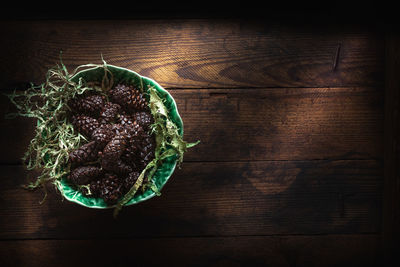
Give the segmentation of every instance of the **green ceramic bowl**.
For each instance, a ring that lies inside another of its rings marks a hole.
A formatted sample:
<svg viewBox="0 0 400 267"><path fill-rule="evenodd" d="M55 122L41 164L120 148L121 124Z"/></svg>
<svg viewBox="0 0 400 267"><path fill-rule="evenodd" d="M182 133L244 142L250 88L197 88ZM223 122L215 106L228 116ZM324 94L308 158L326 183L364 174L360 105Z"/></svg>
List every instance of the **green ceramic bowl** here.
<svg viewBox="0 0 400 267"><path fill-rule="evenodd" d="M143 83L145 88L149 86L154 86L161 97L165 100L164 104L168 109L171 120L178 126L180 135L183 136L183 123L178 111L176 104L172 96L156 82L150 78L144 77L135 72L128 69L111 65L107 65L108 70L111 71L114 80L114 84L123 83L135 85L138 87ZM101 209L108 208L112 208L115 206L107 206L103 199L99 198L90 198L85 196L80 192L71 187L64 178L58 186L58 188L64 197L68 200L89 208L97 208ZM177 160L177 156L172 156L165 159L154 175L155 184L160 191L171 176L176 166ZM94 68L83 70L75 74L72 79L76 82L81 78L88 82L101 82L104 75L104 67L94 67ZM125 206L139 203L151 198L156 194L151 190L149 189L143 193L140 190Z"/></svg>

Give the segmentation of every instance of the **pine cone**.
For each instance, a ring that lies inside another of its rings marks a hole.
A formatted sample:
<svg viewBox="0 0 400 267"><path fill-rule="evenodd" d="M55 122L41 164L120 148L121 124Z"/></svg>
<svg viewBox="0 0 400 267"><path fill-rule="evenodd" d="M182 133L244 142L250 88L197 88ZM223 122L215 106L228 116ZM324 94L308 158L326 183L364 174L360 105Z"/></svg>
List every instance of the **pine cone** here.
<svg viewBox="0 0 400 267"><path fill-rule="evenodd" d="M120 158L125 149L128 139L128 135L124 134L120 134L113 137L111 141L105 146L102 153L101 164L104 169L110 171L120 174L126 174L132 171L132 168L120 160Z"/></svg>
<svg viewBox="0 0 400 267"><path fill-rule="evenodd" d="M149 162L154 159L154 153L156 144L154 136L147 133L140 127L139 130L134 138L130 139L130 141L126 147L124 153L120 156L125 162L132 166L134 170L140 171L144 169Z"/></svg>
<svg viewBox="0 0 400 267"><path fill-rule="evenodd" d="M121 179L116 175L111 174L107 174L104 179L101 180L102 186L100 192L100 197L104 199L105 202L109 205L115 204L122 195L122 190L121 192L122 184Z"/></svg>
<svg viewBox="0 0 400 267"><path fill-rule="evenodd" d="M130 128L129 129L129 133L130 139L129 137L127 145L121 156L121 160L122 158L128 165L132 166L134 170L139 170L137 164L136 164L139 151L141 148L141 141L142 137L141 136L145 134L143 128L136 124L134 124L134 126Z"/></svg>
<svg viewBox="0 0 400 267"><path fill-rule="evenodd" d="M149 109L147 100L145 98L143 94L137 89L133 89L132 92L132 107L130 108L131 112L133 110L144 110Z"/></svg>
<svg viewBox="0 0 400 267"><path fill-rule="evenodd" d="M88 162L96 161L98 157L98 148L95 142L96 141L92 141L88 143L83 145L79 148L69 153L69 162L73 165L79 165Z"/></svg>
<svg viewBox="0 0 400 267"><path fill-rule="evenodd" d="M87 137L89 137L91 136L93 131L100 126L99 122L94 118L87 116L83 115L79 115L77 116L73 116L72 121L73 126L74 124L75 129L79 131L79 132Z"/></svg>
<svg viewBox="0 0 400 267"><path fill-rule="evenodd" d="M89 186L91 195L89 196L96 197L100 197L100 193L102 188L102 180L95 180L91 182L90 182ZM85 192L86 194L89 192Z"/></svg>
<svg viewBox="0 0 400 267"><path fill-rule="evenodd" d="M121 124L117 123L118 124L112 124L111 129L113 131L115 135L120 135L124 133L125 131L126 133L125 126L124 128Z"/></svg>
<svg viewBox="0 0 400 267"><path fill-rule="evenodd" d="M147 131L151 128L150 127L154 122L154 120L152 115L150 112L142 111L140 112L136 112L133 116L137 124L138 124L146 131Z"/></svg>
<svg viewBox="0 0 400 267"><path fill-rule="evenodd" d="M131 95L131 88L127 86L122 84L119 84L109 91L110 99L116 103L120 104L123 108L129 101L130 103Z"/></svg>
<svg viewBox="0 0 400 267"><path fill-rule="evenodd" d="M115 135L114 131L112 130L112 126L109 124L103 124L98 128L94 130L91 136L92 140L95 141L99 149L103 149L106 145L106 144L110 142Z"/></svg>
<svg viewBox="0 0 400 267"><path fill-rule="evenodd" d="M123 175L127 174L133 171L132 167L124 162L120 159L115 160L117 161L102 161L102 168L108 171L112 172L116 174Z"/></svg>
<svg viewBox="0 0 400 267"><path fill-rule="evenodd" d="M71 121L77 131L89 138L90 142L73 151L69 155L69 160L74 168L68 178L73 183L80 185L89 184L89 188L81 187L82 193L89 196L103 198L108 205L115 204L121 196L130 190L137 180L141 172L154 157L156 143L154 135L149 134L150 127L154 120L150 112L148 103L144 95L132 86L119 84L109 91L110 102L106 102L104 98L94 91L74 99L68 103L75 114ZM89 162L100 162L101 168Z"/></svg>
<svg viewBox="0 0 400 267"><path fill-rule="evenodd" d="M122 134L118 134L113 137L110 142L108 142L103 151L102 156L102 160L105 161L111 161L115 162L118 158L119 159L125 148L127 143L127 135Z"/></svg>
<svg viewBox="0 0 400 267"><path fill-rule="evenodd" d="M124 193L127 193L132 187L136 182L141 173L137 172L131 172L126 178L123 182L123 187Z"/></svg>
<svg viewBox="0 0 400 267"><path fill-rule="evenodd" d="M154 156L155 146L155 141L154 136L153 136L148 135L143 137L141 144L141 148L139 151L139 155L137 158L137 166L142 169L144 169L148 163L154 159L155 155Z"/></svg>
<svg viewBox="0 0 400 267"><path fill-rule="evenodd" d="M128 165L124 162L122 160L118 160L114 166L112 166L112 171L120 175L124 175L129 173L133 171L132 167Z"/></svg>
<svg viewBox="0 0 400 267"><path fill-rule="evenodd" d="M77 113L78 114L84 114L96 117L98 116L104 104L104 97L103 97L99 95L90 95L88 96L83 96L72 99L68 102L68 104L73 112Z"/></svg>
<svg viewBox="0 0 400 267"><path fill-rule="evenodd" d="M121 109L121 106L117 104L110 102L106 102L102 108L100 115L100 119L99 119L102 124L115 122L114 121L116 120L117 116Z"/></svg>
<svg viewBox="0 0 400 267"><path fill-rule="evenodd" d="M124 127L128 127L130 128L137 124L135 120L134 116L130 115L125 115L121 114L119 118L119 123Z"/></svg>
<svg viewBox="0 0 400 267"><path fill-rule="evenodd" d="M112 132L113 131L115 135L122 135L126 136L127 142L133 138L137 135L139 130L141 130L141 127L135 123L132 124L123 122L125 123L123 124L119 124L121 123L115 124L114 123L111 127Z"/></svg>
<svg viewBox="0 0 400 267"><path fill-rule="evenodd" d="M137 146L134 145L134 142L130 142L130 143L126 148L122 155L121 154L121 159L126 163L131 166L134 170L139 170L139 169L136 163L137 161L137 154L138 156L137 150Z"/></svg>
<svg viewBox="0 0 400 267"><path fill-rule="evenodd" d="M100 168L92 166L82 166L73 170L68 177L69 180L75 184L80 185L88 184L90 182L98 177L102 174L102 170Z"/></svg>
<svg viewBox="0 0 400 267"><path fill-rule="evenodd" d="M143 110L148 108L148 104L142 93L137 89L136 89L132 86L127 86L122 84L118 84L111 90L110 91L110 96L112 100L120 105L128 111Z"/></svg>

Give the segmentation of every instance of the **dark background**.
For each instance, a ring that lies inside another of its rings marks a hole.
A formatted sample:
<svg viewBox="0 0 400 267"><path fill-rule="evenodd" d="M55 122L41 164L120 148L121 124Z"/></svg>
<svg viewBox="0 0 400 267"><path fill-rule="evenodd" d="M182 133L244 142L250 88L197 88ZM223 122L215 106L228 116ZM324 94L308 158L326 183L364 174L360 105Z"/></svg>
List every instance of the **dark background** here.
<svg viewBox="0 0 400 267"><path fill-rule="evenodd" d="M201 1L160 1L156 2L148 1L118 1L118 3L108 2L101 3L97 1L81 1L73 0L61 4L30 2L22 4L15 2L11 2L2 8L2 19L46 19L50 18L59 19L95 18L110 19L155 18L196 18L200 17L209 18L213 17L222 18L258 18L270 20L283 21L300 18L308 20L330 18L334 24L344 21L351 21L355 23L366 23L389 22L393 23L397 21L396 10L396 5L387 1L347 1L343 0L331 1L256 1L252 0L224 1L205 0Z"/></svg>
<svg viewBox="0 0 400 267"><path fill-rule="evenodd" d="M19 187L29 180L19 160L33 135L34 122L28 119L5 120L3 116L13 108L3 95L0 100L0 147L4 148L0 156L0 266L124 266L128 265L235 266L379 266L397 259L399 235L398 108L400 42L394 8L381 2L368 1L300 2L261 2L243 1L219 3L215 1L187 3L170 1L161 3L134 3L129 5L115 2L86 5L70 2L50 6L36 3L12 3L1 10L0 33L0 90L24 89L29 82L42 83L47 69L59 61L59 52L63 50L63 61L71 70L79 64L100 63L100 53L108 63L128 68L154 79L170 92L176 101L185 125L185 139L189 141L202 140L201 144L187 152L182 168L176 170L160 196L141 204L123 209L117 220L113 219L111 210L92 210L67 202L50 186L47 200L41 206L43 191L28 192Z"/></svg>

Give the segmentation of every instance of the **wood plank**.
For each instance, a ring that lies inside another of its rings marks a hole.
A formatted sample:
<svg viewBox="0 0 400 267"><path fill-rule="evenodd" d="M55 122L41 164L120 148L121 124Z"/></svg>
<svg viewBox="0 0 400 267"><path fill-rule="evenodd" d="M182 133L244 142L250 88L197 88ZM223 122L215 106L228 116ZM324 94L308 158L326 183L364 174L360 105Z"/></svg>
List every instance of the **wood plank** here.
<svg viewBox="0 0 400 267"><path fill-rule="evenodd" d="M1 166L0 171L0 196L2 203L0 207L0 239L31 238L54 238L63 239L113 237L117 238L167 236L204 236L300 234L379 233L381 229L381 203L383 167L381 162L371 160L319 161L309 161L232 162L222 163L214 163L210 162L184 163L181 169L177 169L168 183L164 188L161 196L137 205L125 208L116 220L112 218L112 210L102 210L90 209L62 200L61 196L50 187L48 197L44 204L39 204L43 197L43 191L32 192L26 191L18 186L27 182L26 175L21 166Z"/></svg>
<svg viewBox="0 0 400 267"><path fill-rule="evenodd" d="M140 266L311 266L377 266L380 261L379 235L329 235L327 236L259 236L221 237L181 238L158 238L111 240L35 240L13 241L0 241L0 265L5 266L74 266L78 265L87 266L125 266L129 265Z"/></svg>
<svg viewBox="0 0 400 267"><path fill-rule="evenodd" d="M207 89L169 90L175 99L184 122L185 129L184 138L189 141L201 140L201 144L189 150L185 156L186 161L235 161L258 160L297 160L320 159L359 159L382 158L383 152L383 94L377 89L368 87L356 88L303 88L269 89ZM5 120L0 110L0 146L8 148L8 153L0 154L0 163L17 163L22 156L34 131L34 122L29 123L26 119L13 121ZM10 112L12 107L8 100L2 95L0 102L4 113Z"/></svg>
<svg viewBox="0 0 400 267"><path fill-rule="evenodd" d="M100 53L108 63L128 68L158 81L162 86L170 88L190 88L305 87L375 86L383 84L384 48L383 35L366 27L347 25L325 25L322 20L318 27L295 22L287 23L268 22L251 19L247 21L230 19L224 20L181 20L137 20L125 21L121 20L101 21L5 21L0 24L1 47L0 61L7 63L0 66L0 88L8 88L23 82L39 82L43 80L46 70L59 62L59 52L63 51L64 62L70 67L90 63L101 63ZM338 45L341 50L336 60Z"/></svg>
<svg viewBox="0 0 400 267"><path fill-rule="evenodd" d="M383 243L385 255L385 263L388 265L394 263L400 266L400 260L398 256L400 252L399 244L400 240L400 164L400 125L399 121L400 103L400 93L399 95L400 81L398 71L400 67L400 33L392 29L388 34L386 40L386 79L385 102L385 152L384 157L385 163L385 167L383 219Z"/></svg>

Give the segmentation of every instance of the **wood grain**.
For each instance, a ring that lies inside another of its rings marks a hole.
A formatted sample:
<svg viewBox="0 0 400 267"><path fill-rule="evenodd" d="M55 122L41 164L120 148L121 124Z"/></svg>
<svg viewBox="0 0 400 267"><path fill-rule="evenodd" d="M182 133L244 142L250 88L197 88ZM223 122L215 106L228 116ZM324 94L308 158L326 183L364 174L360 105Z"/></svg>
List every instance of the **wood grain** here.
<svg viewBox="0 0 400 267"><path fill-rule="evenodd" d="M276 161L272 162L184 163L182 169L178 169L163 190L162 195L146 202L123 209L117 220L112 218L112 210L102 210L90 209L65 201L50 187L48 198L43 205L39 204L43 197L43 191L29 192L18 186L27 182L26 175L21 166L3 166L0 170L1 176L0 183L2 204L0 208L1 227L0 239L25 238L74 238L180 236L205 236L294 234L353 233L379 233L381 225L381 217L382 164L373 160L348 160L346 161Z"/></svg>
<svg viewBox="0 0 400 267"><path fill-rule="evenodd" d="M246 21L229 19L231 20L178 20L88 21L7 21L0 23L0 49L5 52L0 54L0 61L5 63L0 66L0 88L10 88L22 82L42 82L47 69L59 62L59 54L62 49L64 63L70 67L90 63L101 63L101 54L108 63L129 68L145 76L151 77L167 88L218 88L277 87L330 87L353 86L374 86L383 84L383 61L384 51L382 34L366 28L353 26L337 27L326 25L322 21L318 28L300 24L270 23L254 20ZM339 44L341 48L338 59L334 58Z"/></svg>
<svg viewBox="0 0 400 267"><path fill-rule="evenodd" d="M379 235L328 235L326 236L301 236L215 237L180 238L156 238L112 240L35 240L13 241L0 241L0 265L5 266L125 266L129 265L138 266L311 266L375 266L379 261Z"/></svg>
<svg viewBox="0 0 400 267"><path fill-rule="evenodd" d="M322 159L381 159L383 151L383 95L378 89L368 88L297 88L275 89L205 89L169 90L175 99L184 123L184 139L190 141L202 140L200 144L187 152L184 160L191 161L235 161L258 160L299 160ZM17 163L25 151L30 140L33 136L35 123L27 119L5 120L4 113L12 112L12 106L3 95L0 101L3 110L0 114L0 146L8 148L8 153L0 153L0 163Z"/></svg>

